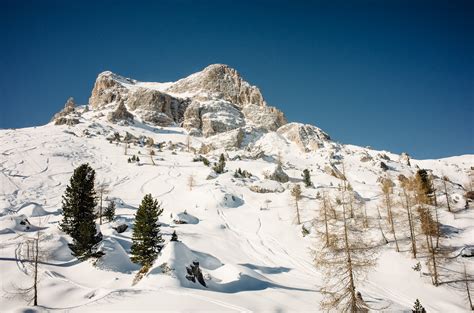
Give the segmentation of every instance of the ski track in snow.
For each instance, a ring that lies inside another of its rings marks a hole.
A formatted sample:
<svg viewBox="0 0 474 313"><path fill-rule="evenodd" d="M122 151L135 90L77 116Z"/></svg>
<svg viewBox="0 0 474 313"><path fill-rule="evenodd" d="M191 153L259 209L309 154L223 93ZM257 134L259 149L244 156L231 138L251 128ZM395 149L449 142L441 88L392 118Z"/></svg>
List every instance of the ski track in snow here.
<svg viewBox="0 0 474 313"><path fill-rule="evenodd" d="M92 264L71 259L65 243L56 240L46 243L61 256L57 259L41 262L44 272L44 280L73 291L71 305L55 304L55 300L46 300L45 308L53 310L89 311L114 305L143 294L156 297L157 301L166 301L166 295L185 297L183 301L195 301L237 312L253 312L254 308L285 311L314 309L321 298L318 292L309 293L293 290L291 286L304 286L300 289L320 287L322 274L314 267L309 248L315 239L311 237L302 238L300 228L292 224L292 214L287 204L287 193L261 194L250 192L246 183L230 178L233 170L240 166L256 174L271 162L261 160L227 161L229 172L207 182L204 176L210 170L200 162L190 162L194 155L184 152L173 154L167 150L159 152L165 161L152 166L148 163L137 166L127 163L121 146L110 145L100 134L89 138L82 136L86 123L71 127L44 126L34 130L0 131L0 138L5 144L0 153L0 180L2 191L0 195L0 223L29 211L26 207L45 209L50 216L47 232L66 238L58 229L60 199L73 171L79 165L88 161L96 171L96 177L110 186L112 199L124 199L124 204L117 209L119 217L127 223L133 222L134 210L144 193L152 193L163 205L165 213L160 219L165 240L176 229L183 243L198 255L225 261L223 265L231 269L227 273L225 267L214 269L222 286L240 284L246 275L241 269L243 259L250 272L263 276L262 280L274 283L273 287L257 285L241 285L242 290L229 294L215 290L199 290L186 287L162 287L170 278L162 274L158 275L157 285L152 288L136 286L130 287L133 274L96 269ZM377 308L385 307L410 308L416 295L376 276L378 283L367 280L361 290L367 300ZM28 266L19 257L23 248L21 242L22 231L13 228L13 233L0 233L0 267L7 269L13 280L25 280ZM380 174L368 164L360 163L366 174L349 160L348 174L355 170L354 187L368 202L369 220L373 221L381 194L372 191ZM466 216L442 222L462 230L453 240L465 243L468 235L473 233L470 223L472 217L468 211ZM107 222L101 228L105 238L115 240L128 257L132 231L117 235ZM174 141L185 141L185 135L155 133L136 126L127 127L114 125L121 133L126 129L137 134L153 135L157 140L170 138ZM321 160L306 160L301 156L284 155L295 168L285 168L294 180L299 178L301 166L310 167ZM317 213L313 206L315 189L303 189L305 197L301 205L302 215L307 222ZM174 225L167 215L181 213L185 207L203 223ZM435 297L448 287L440 286L436 294L426 291L419 296L427 310L435 312L441 300ZM336 190L327 180L335 179L322 173L319 167L314 167L314 179L327 189ZM234 207L223 202L222 193L237 195L244 201ZM192 191L185 188L187 175L196 174L197 183ZM263 211L257 209L267 197L272 199L271 209ZM225 240L231 240L237 251L226 250ZM399 167L397 174L408 170L390 161L390 165ZM33 225L43 217L27 217ZM129 151L136 154L142 147L132 146ZM0 298L0 304L5 300L11 309L17 304ZM407 268L403 275L409 276L413 270ZM434 165L456 176L433 161ZM204 244L210 237L216 241ZM403 246L407 244L407 240L399 240ZM452 186L459 194L462 189ZM219 154L211 157L216 160Z"/></svg>

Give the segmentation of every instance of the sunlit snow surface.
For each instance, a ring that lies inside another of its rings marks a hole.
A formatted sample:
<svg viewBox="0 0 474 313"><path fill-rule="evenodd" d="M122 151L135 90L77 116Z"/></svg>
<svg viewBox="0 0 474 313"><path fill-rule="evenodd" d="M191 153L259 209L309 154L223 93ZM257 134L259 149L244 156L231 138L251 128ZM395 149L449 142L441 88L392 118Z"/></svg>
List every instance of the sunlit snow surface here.
<svg viewBox="0 0 474 313"><path fill-rule="evenodd" d="M19 243L40 229L47 235L41 247L49 253L49 259L41 265L41 279L39 291L39 311L44 310L81 312L159 310L175 312L312 312L319 311L321 274L313 265L311 250L321 248L321 243L312 226L312 219L319 216L316 193L325 189L335 191L339 180L325 173L324 166L334 152L344 159L347 177L356 192L366 200L369 217L377 216L376 207L381 199L377 180L382 174L377 156L381 152L349 145L344 146L330 145L315 152L304 153L280 136L272 133L258 139L258 145L271 157L264 159L227 161L228 172L208 181L209 168L198 162L192 162L194 155L184 149L174 154L166 148L154 156L156 165L152 166L147 147L131 146L126 157L123 146L109 143L105 138L115 131L153 137L156 142L186 142L186 132L180 128L155 128L138 123L133 126L119 126L94 117L95 112L87 112L79 125L73 127L48 125L40 127L0 131L0 311L20 311L28 305L23 300L9 295L15 285L26 286L31 280L24 272L24 264L16 259ZM404 237L401 244L403 253L396 253L392 244L382 247L378 264L359 288L365 300L376 309L386 307L388 311L409 311L417 297L429 312L464 312L467 307L464 290L445 284L439 287L432 286L429 276L420 277L411 267L417 263L410 257L408 239ZM110 185L108 197L117 203L117 220L113 223L104 223L101 227L104 238L100 249L107 254L95 263L91 261L79 262L71 255L67 243L71 240L57 228L61 216L61 198L74 168L87 161L96 171L97 181ZM149 273L135 285L131 285L139 267L129 260L133 220L140 201L147 192L159 200L165 211L160 218L165 247ZM440 209L440 220L450 232L443 242L454 250L451 255L455 256L463 246L474 244L474 210L461 211L464 206L463 191L459 186L451 185L454 210L460 211L455 217L444 208ZM436 176L447 175L454 182L461 184L468 182L467 171L474 164L472 154L439 160L411 161L412 168L398 163L398 155L384 152L391 160L386 162L394 181L400 173L407 175L416 170L415 166L433 169ZM309 167L315 188L302 188L304 196L300 204L302 220L312 234L303 238L300 225L295 225L295 211L290 200L288 186L301 181L301 171ZM264 180L262 170L272 165L281 151L285 170L292 180L282 185ZM441 281L460 280L463 261L470 272L474 272L472 259L456 257L443 265L451 269L449 276L442 276ZM185 268L195 260L199 260L208 288L185 280ZM252 180L235 179L232 172L239 167L255 175ZM254 183L278 191L273 193L255 193L248 189ZM112 227L125 223L130 227L120 235ZM140 164L128 163L127 158L134 154L140 156ZM373 157L375 161L361 162L364 151ZM178 234L180 242L169 242L173 230ZM188 185L189 175L194 175L195 184L191 191ZM217 161L220 150L208 156L211 161ZM177 219L187 219L188 224L174 224ZM193 138L193 146L200 147L200 138ZM231 158L241 152L228 152ZM26 218L31 225L21 223ZM86 128L91 136L83 135ZM379 232L369 232L377 237ZM189 216L182 216L185 209Z"/></svg>

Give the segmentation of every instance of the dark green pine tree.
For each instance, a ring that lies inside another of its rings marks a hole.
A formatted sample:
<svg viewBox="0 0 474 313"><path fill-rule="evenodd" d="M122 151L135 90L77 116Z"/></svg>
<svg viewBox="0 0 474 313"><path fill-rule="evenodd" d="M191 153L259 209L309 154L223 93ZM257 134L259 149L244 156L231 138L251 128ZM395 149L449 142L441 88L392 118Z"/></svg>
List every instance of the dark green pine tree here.
<svg viewBox="0 0 474 313"><path fill-rule="evenodd" d="M112 222L114 220L115 216L115 207L116 209L115 203L114 201L110 201L108 205L104 211L104 214L103 214L105 218L108 222Z"/></svg>
<svg viewBox="0 0 474 313"><path fill-rule="evenodd" d="M429 175L427 170L423 169L419 169L416 174L417 178L418 179L419 179L421 184L422 190L425 194L430 202L433 200L434 194L434 188L433 190L431 179ZM428 203L426 204L430 204L432 203Z"/></svg>
<svg viewBox="0 0 474 313"><path fill-rule="evenodd" d="M171 241L179 241L178 238L178 234L177 236L176 231L173 231L171 238Z"/></svg>
<svg viewBox="0 0 474 313"><path fill-rule="evenodd" d="M96 234L96 229L94 209L96 205L96 200L94 188L95 171L86 163L81 165L75 169L70 181L63 196L62 206L63 210L63 218L59 225L61 230L70 235L74 241L69 245L73 253L73 255L81 259L86 258L91 255L93 246L98 242Z"/></svg>
<svg viewBox="0 0 474 313"><path fill-rule="evenodd" d="M306 187L308 187L312 186L312 183L309 170L308 169L304 169L303 172L302 177L303 175L303 180L305 184Z"/></svg>
<svg viewBox="0 0 474 313"><path fill-rule="evenodd" d="M224 154L221 154L219 160L219 161L213 168L216 173L220 174L224 172L225 166L226 165L225 158Z"/></svg>
<svg viewBox="0 0 474 313"><path fill-rule="evenodd" d="M425 309L421 304L419 300L420 299L416 299L414 306L412 310L413 313L426 313L426 310Z"/></svg>
<svg viewBox="0 0 474 313"><path fill-rule="evenodd" d="M163 240L158 223L158 219L164 210L160 208L157 200L153 199L151 194L147 194L143 199L136 214L133 230L131 253L132 255L131 260L144 266L150 266L156 258L162 247Z"/></svg>

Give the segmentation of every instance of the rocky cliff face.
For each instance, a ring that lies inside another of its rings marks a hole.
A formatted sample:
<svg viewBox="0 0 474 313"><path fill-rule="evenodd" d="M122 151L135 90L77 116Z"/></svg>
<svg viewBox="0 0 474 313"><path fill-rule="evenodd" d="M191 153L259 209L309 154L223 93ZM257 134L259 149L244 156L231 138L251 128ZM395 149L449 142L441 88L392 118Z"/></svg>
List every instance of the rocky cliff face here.
<svg viewBox="0 0 474 313"><path fill-rule="evenodd" d="M174 83L144 83L117 75L109 71L99 74L94 86L89 102L92 109L97 110L111 109L115 110L118 105L123 104L128 111L145 122L161 126L181 125L196 136L202 135L208 137L248 125L254 126L269 131L274 131L287 122L283 113L277 109L267 105L259 89L245 81L236 70L222 64L215 64L207 67L202 71L191 75Z"/></svg>
<svg viewBox="0 0 474 313"><path fill-rule="evenodd" d="M290 141L296 143L297 146L304 152L314 151L324 146L324 143L329 141L330 139L329 135L324 132L320 129L312 125L297 123L290 123L280 127L276 132L281 135Z"/></svg>
<svg viewBox="0 0 474 313"><path fill-rule="evenodd" d="M238 106L242 107L249 104L253 104L259 106L267 106L260 91L257 87L251 86L248 82L244 81L237 71L224 64L214 64L207 67L202 71L191 75L178 81L167 89L168 92L180 94L187 94L196 100L209 100L218 99L225 100Z"/></svg>

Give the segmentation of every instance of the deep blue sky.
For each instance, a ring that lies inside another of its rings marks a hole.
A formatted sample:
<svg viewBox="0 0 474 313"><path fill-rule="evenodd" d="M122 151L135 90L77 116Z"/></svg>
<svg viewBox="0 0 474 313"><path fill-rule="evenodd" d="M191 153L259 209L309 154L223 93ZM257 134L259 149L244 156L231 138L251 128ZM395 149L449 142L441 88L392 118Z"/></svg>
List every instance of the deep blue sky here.
<svg viewBox="0 0 474 313"><path fill-rule="evenodd" d="M98 72L108 70L143 81L172 81L199 70L211 63L225 63L235 68L251 83L260 87L267 101L285 112L289 120L314 124L328 132L337 141L399 152L406 151L418 158L433 158L474 152L473 132L474 94L474 1L381 1L212 1L38 1L0 0L0 128L21 127L44 124L72 95L80 105L86 103Z"/></svg>

